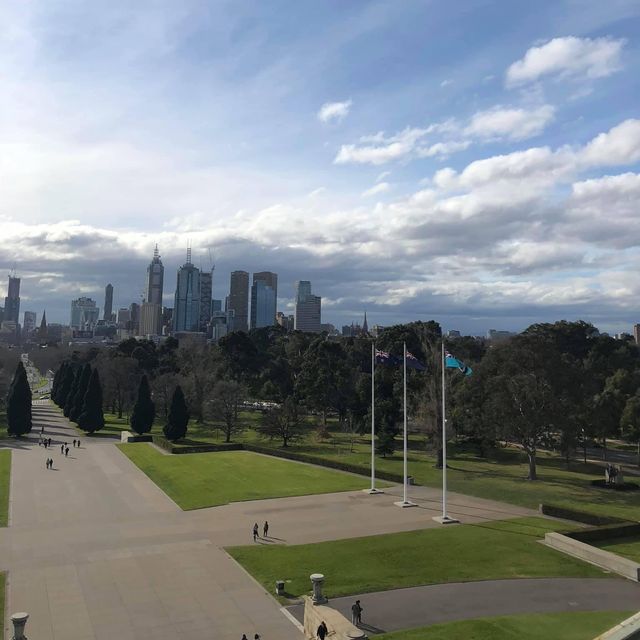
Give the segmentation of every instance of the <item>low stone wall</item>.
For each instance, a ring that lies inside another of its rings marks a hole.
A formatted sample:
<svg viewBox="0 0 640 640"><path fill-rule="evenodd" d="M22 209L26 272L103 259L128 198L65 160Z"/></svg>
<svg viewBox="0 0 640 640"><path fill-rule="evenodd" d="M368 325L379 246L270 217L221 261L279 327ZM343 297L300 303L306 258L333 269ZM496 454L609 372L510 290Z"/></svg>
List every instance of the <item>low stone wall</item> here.
<svg viewBox="0 0 640 640"><path fill-rule="evenodd" d="M615 572L622 576L637 582L640 582L640 564L607 551L597 548L566 535L558 533L545 533L544 544L550 547L605 569Z"/></svg>
<svg viewBox="0 0 640 640"><path fill-rule="evenodd" d="M584 529L570 532L566 534L567 536L584 543L590 543L621 538L640 536L640 523L625 523Z"/></svg>
<svg viewBox="0 0 640 640"><path fill-rule="evenodd" d="M317 637L316 632L321 622L324 621L328 628L330 640L355 640L357 639L366 640L367 638L363 631L357 628L338 611L326 605L314 605L310 596L304 596L304 629L305 637L310 640L316 640Z"/></svg>
<svg viewBox="0 0 640 640"><path fill-rule="evenodd" d="M629 522L619 518L602 516L586 512L548 504L539 504L539 511L544 515L577 522L594 526L600 526L614 524L620 524Z"/></svg>
<svg viewBox="0 0 640 640"><path fill-rule="evenodd" d="M138 434L134 434L128 431L121 431L121 443L147 442L152 442L152 436L147 434L143 435Z"/></svg>
<svg viewBox="0 0 640 640"><path fill-rule="evenodd" d="M593 640L640 640L640 613L637 613L596 638Z"/></svg>

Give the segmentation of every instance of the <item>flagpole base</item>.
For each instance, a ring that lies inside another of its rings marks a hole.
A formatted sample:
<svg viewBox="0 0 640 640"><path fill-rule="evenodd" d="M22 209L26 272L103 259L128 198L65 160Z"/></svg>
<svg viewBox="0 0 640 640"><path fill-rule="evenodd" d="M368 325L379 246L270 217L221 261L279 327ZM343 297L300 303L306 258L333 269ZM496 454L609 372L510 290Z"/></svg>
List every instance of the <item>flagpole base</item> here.
<svg viewBox="0 0 640 640"><path fill-rule="evenodd" d="M382 494L385 492L376 488L371 488L369 489L363 489L362 491L367 494L372 495Z"/></svg>
<svg viewBox="0 0 640 640"><path fill-rule="evenodd" d="M415 503L408 500L406 501L400 501L394 502L394 505L403 508L417 507L418 505Z"/></svg>
<svg viewBox="0 0 640 640"><path fill-rule="evenodd" d="M460 522L460 521L456 519L449 516L436 516L438 517L433 517L432 519L437 522L444 525L449 524L455 524Z"/></svg>

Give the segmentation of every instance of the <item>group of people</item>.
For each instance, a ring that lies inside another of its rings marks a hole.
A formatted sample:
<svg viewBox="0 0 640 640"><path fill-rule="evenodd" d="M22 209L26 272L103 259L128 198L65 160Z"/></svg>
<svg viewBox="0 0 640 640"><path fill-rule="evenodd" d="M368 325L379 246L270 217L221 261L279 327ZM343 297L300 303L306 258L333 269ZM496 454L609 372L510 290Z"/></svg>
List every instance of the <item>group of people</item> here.
<svg viewBox="0 0 640 640"><path fill-rule="evenodd" d="M44 432L44 428L42 426L38 442L39 446L44 446L46 449L51 447L52 441L51 437L43 438ZM68 457L69 451L68 443L63 441L60 445L60 451L63 456ZM46 465L45 465L47 469L53 469L54 462L52 458L47 458L46 461ZM80 439L73 439L72 444L74 448L80 448Z"/></svg>
<svg viewBox="0 0 640 640"><path fill-rule="evenodd" d="M252 532L253 536L253 541L256 542L258 537L259 537L259 526L257 522L254 524ZM263 538L267 538L268 536L269 525L267 521L265 521L263 527Z"/></svg>
<svg viewBox="0 0 640 640"><path fill-rule="evenodd" d="M260 640L260 635L256 633L254 636L254 640ZM248 640L248 639L246 635L247 634L243 634L241 640Z"/></svg>
<svg viewBox="0 0 640 640"><path fill-rule="evenodd" d="M617 480L616 480L619 473L619 468L618 466L608 463L606 465L605 477L608 484L616 484Z"/></svg>

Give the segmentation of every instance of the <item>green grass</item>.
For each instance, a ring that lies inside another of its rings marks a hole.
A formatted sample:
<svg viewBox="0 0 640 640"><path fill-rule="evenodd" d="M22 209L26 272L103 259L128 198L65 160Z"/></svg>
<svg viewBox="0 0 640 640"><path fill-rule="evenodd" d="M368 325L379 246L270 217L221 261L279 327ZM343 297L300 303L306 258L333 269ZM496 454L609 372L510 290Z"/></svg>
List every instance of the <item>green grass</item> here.
<svg viewBox="0 0 640 640"><path fill-rule="evenodd" d="M6 527L8 523L9 494L10 484L11 456L11 450L0 450L0 527Z"/></svg>
<svg viewBox="0 0 640 640"><path fill-rule="evenodd" d="M515 615L453 622L415 629L384 634L376 636L376 640L446 640L462 638L466 640L546 640L552 638L562 638L562 640L590 640L630 616L634 612L577 612L546 614Z"/></svg>
<svg viewBox="0 0 640 640"><path fill-rule="evenodd" d="M119 444L121 450L127 456L183 509L195 509L240 501L354 490L366 488L368 480L350 474L269 457L243 451L173 455L164 455L147 443Z"/></svg>
<svg viewBox="0 0 640 640"><path fill-rule="evenodd" d="M521 518L480 524L431 529L295 546L246 546L229 548L228 552L268 590L272 589L275 579L286 580L286 593L297 598L310 590L309 575L315 571L327 575L326 590L329 597L334 597L420 585L450 582L533 577L600 577L605 575L602 571L544 546L537 542L548 532L557 529L557 523L541 518Z"/></svg>
<svg viewBox="0 0 640 640"><path fill-rule="evenodd" d="M599 542L594 545L602 549L622 556L630 559L640 564L640 536L633 536L635 537L619 538L604 542Z"/></svg>

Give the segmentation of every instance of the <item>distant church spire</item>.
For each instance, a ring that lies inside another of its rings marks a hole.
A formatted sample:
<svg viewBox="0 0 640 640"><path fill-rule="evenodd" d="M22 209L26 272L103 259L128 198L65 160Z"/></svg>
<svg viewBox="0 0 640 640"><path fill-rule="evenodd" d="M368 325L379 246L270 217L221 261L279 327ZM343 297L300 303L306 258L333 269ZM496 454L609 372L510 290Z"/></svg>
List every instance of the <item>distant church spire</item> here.
<svg viewBox="0 0 640 640"><path fill-rule="evenodd" d="M48 331L46 319L46 308L43 312L43 313L40 325L38 332L38 337L42 339L46 339Z"/></svg>
<svg viewBox="0 0 640 640"><path fill-rule="evenodd" d="M365 309L364 315L364 319L362 329L363 333L368 333L368 327L366 311Z"/></svg>

